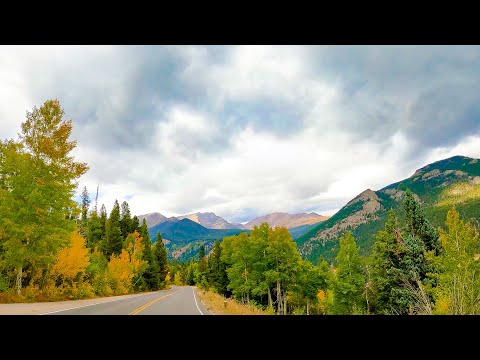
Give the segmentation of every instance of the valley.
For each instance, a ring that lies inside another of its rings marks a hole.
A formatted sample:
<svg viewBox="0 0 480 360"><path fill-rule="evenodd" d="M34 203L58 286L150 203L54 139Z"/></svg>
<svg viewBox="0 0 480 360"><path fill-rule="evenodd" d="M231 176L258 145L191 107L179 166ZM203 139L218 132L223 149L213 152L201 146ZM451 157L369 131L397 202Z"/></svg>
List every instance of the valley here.
<svg viewBox="0 0 480 360"><path fill-rule="evenodd" d="M462 216L479 219L480 215L480 162L476 159L460 156L435 162L418 169L411 177L389 185L379 190L367 189L351 200L331 217L324 216L314 213L289 214L277 212L258 217L244 224L231 223L213 213L197 213L168 218L160 213L140 215L139 219L145 218L149 227L150 238L155 239L157 232L161 233L171 257L181 261L185 261L196 256L203 243L208 253L215 240L249 231L265 222L272 226L286 226L297 245L302 257L316 263L320 257L333 261L339 246L338 239L346 231L351 231L356 239L362 254L368 254L374 241L374 234L383 227L389 210L393 209L401 213L405 191L408 187L425 208L427 216L435 226L439 226L444 220L447 212L453 204Z"/></svg>

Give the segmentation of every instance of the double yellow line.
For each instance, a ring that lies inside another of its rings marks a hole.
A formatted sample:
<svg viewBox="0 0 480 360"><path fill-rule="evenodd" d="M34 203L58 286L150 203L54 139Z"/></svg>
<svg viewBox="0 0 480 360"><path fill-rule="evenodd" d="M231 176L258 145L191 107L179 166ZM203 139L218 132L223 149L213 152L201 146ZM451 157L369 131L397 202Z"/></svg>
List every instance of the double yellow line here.
<svg viewBox="0 0 480 360"><path fill-rule="evenodd" d="M174 294L181 290L179 290L174 291L174 292L164 296L162 296L158 298L143 305L129 313L128 315L135 315L139 313L155 303L165 298Z"/></svg>

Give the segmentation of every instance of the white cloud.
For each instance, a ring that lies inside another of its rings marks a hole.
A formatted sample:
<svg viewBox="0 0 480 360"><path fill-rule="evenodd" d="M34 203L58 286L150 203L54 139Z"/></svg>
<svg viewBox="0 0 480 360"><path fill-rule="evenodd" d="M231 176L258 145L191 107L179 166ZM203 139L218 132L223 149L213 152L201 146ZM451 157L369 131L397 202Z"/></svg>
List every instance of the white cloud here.
<svg viewBox="0 0 480 360"><path fill-rule="evenodd" d="M452 156L460 155L467 156L475 158L480 158L480 135L472 135L463 139L455 145L450 147L440 147L435 149L431 151L425 159L426 163L425 164L431 163L440 159L448 158Z"/></svg>
<svg viewBox="0 0 480 360"><path fill-rule="evenodd" d="M204 51L185 51L181 54L188 57L191 61L189 66L185 68L182 77L185 82L202 87L209 93L217 105L221 104L225 101L257 101L263 99L274 99L297 106L311 106L315 104L322 105L327 104L335 94L335 84L323 82L320 78L311 77L310 51L308 47L296 46L269 46L247 45L232 47L223 63L212 63Z"/></svg>
<svg viewBox="0 0 480 360"><path fill-rule="evenodd" d="M215 137L219 135L214 123L209 123L205 116L184 106L174 106L167 114L167 121L162 121L157 123L155 143L157 150L163 154L163 158L186 164L196 160L198 149L207 146Z"/></svg>
<svg viewBox="0 0 480 360"><path fill-rule="evenodd" d="M131 172L138 173L144 172L149 179L161 179L163 185L154 188L145 187L140 191L132 191L136 180L130 179L130 185L117 193L126 193L133 194L129 202L134 212L141 213L159 211L169 216L196 211L212 211L232 221L244 220L238 216L246 209L252 209L256 216L275 211L300 212L310 209L317 212L329 214L336 209L329 206L334 203L337 209L354 196L368 187L379 188L388 184L401 175L392 157L399 157L406 145L399 140L399 135L389 140L390 148L387 152L381 153L378 148L369 144L358 144L353 147L348 136L340 135L334 138L319 138L317 134L309 130L290 138L280 138L268 133L259 133L247 128L234 139L231 149L221 155L211 154L188 166L180 173L169 173L162 169L156 167L152 156L143 156L132 163ZM339 152L338 149L348 147L352 152Z"/></svg>
<svg viewBox="0 0 480 360"><path fill-rule="evenodd" d="M198 211L212 211L230 221L244 221L271 211L301 212L310 211L330 215L367 187L376 190L412 175L415 170L431 162L457 154L480 158L480 141L476 92L479 75L480 47L388 47L246 46L218 47L192 46L155 47L109 46L7 46L0 53L0 138L12 137L18 133L26 111L50 98L60 98L67 115L74 120L74 137L79 140L75 155L90 165L90 171L80 180L80 188L86 185L94 197L96 186L100 185L99 203L105 203L110 212L114 199L127 200L135 214L159 211L168 216Z"/></svg>

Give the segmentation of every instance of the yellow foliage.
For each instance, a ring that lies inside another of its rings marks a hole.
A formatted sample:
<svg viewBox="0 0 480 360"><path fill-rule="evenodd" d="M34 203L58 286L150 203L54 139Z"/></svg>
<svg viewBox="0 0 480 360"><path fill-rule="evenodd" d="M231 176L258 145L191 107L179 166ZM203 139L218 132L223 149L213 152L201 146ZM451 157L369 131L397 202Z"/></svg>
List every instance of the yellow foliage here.
<svg viewBox="0 0 480 360"><path fill-rule="evenodd" d="M61 278L64 281L73 282L80 274L80 276L84 274L86 269L89 264L88 248L85 247L85 240L78 232L74 232L71 237L70 242L70 246L59 251L56 261L52 268L52 274L55 279Z"/></svg>
<svg viewBox="0 0 480 360"><path fill-rule="evenodd" d="M324 314L326 312L327 304L327 295L323 290L319 290L317 294L317 298L319 299L318 305L320 312L320 313Z"/></svg>
<svg viewBox="0 0 480 360"><path fill-rule="evenodd" d="M40 289L39 285L32 282L30 284L23 289L23 294L27 302L34 302L35 300L37 295L41 292Z"/></svg>
<svg viewBox="0 0 480 360"><path fill-rule="evenodd" d="M449 312L449 308L450 300L448 297L442 297L438 299L435 304L435 314L441 314L441 315L450 313Z"/></svg>
<svg viewBox="0 0 480 360"><path fill-rule="evenodd" d="M108 265L110 278L113 282L115 294L128 294L132 289L132 280L137 273L142 273L148 265L146 261L141 260L144 248L141 237L137 230L133 232L133 238L119 256L112 255Z"/></svg>
<svg viewBox="0 0 480 360"><path fill-rule="evenodd" d="M144 270L145 266L147 265L146 262L141 260L143 254L144 248L143 239L136 229L133 234L135 239L134 242L130 242L127 246L127 251L130 257L131 264L133 268L134 273Z"/></svg>
<svg viewBox="0 0 480 360"><path fill-rule="evenodd" d="M440 200L437 204L437 206L451 206L459 203L463 203L469 201L480 199L480 184L469 183L467 182L463 182L451 186L444 190L440 196Z"/></svg>
<svg viewBox="0 0 480 360"><path fill-rule="evenodd" d="M126 294L130 291L131 287L131 281L134 276L134 272L131 263L129 253L123 248L121 254L117 257L114 253L111 257L110 261L108 265L110 275L116 286L115 293L120 294Z"/></svg>
<svg viewBox="0 0 480 360"><path fill-rule="evenodd" d="M169 282L171 279L170 272L168 272L165 278L165 282Z"/></svg>
<svg viewBox="0 0 480 360"><path fill-rule="evenodd" d="M177 271L174 275L174 284L178 286L183 285L181 278L181 274L178 272Z"/></svg>

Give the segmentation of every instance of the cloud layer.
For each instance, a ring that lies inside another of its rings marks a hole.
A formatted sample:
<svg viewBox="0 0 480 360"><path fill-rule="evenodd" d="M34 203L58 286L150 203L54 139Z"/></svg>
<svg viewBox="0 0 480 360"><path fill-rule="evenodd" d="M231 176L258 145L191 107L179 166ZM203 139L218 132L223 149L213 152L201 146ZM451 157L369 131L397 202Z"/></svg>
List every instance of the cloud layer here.
<svg viewBox="0 0 480 360"><path fill-rule="evenodd" d="M0 138L15 137L27 111L51 98L58 98L67 114L74 122L74 136L78 141L76 156L90 165L90 170L79 182L93 193L100 186L99 202L110 208L114 200L127 200L135 214L159 211L168 216L198 211L212 211L230 221L245 221L272 211L333 213L365 188L377 189L409 176L426 163L458 154L480 158L480 47L474 46L3 46L0 52Z"/></svg>

